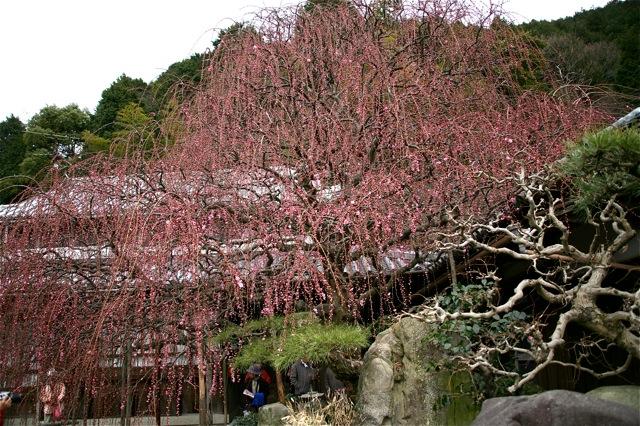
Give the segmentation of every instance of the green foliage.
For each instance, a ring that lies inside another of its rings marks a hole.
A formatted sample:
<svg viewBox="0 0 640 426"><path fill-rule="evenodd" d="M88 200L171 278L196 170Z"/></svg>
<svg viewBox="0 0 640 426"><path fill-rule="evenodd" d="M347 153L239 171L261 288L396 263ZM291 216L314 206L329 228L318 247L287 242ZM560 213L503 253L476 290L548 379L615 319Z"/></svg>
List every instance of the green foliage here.
<svg viewBox="0 0 640 426"><path fill-rule="evenodd" d="M637 209L640 204L640 131L635 129L627 130L607 130L586 135L580 142L569 147L566 158L559 166L560 172L571 180L572 195L570 199L575 211L584 217L603 207L614 194L618 202L623 204L628 208Z"/></svg>
<svg viewBox="0 0 640 426"><path fill-rule="evenodd" d="M347 4L347 0L308 0L304 5L304 10L307 12L313 12L316 8L320 8L335 7L340 5Z"/></svg>
<svg viewBox="0 0 640 426"><path fill-rule="evenodd" d="M375 0L371 5L373 12L374 16L382 22L387 26L393 26L396 22L402 10L402 0Z"/></svg>
<svg viewBox="0 0 640 426"><path fill-rule="evenodd" d="M582 79L581 83L600 84L616 84L618 90L631 94L638 94L640 90L640 44L637 39L640 32L640 0L614 1L609 2L605 7L578 12L574 16L552 21L533 21L519 26L541 37L550 45L547 51L549 58L558 65L569 65L568 71ZM611 69L603 71L603 64L598 61L604 57Z"/></svg>
<svg viewBox="0 0 640 426"><path fill-rule="evenodd" d="M518 37L519 41L527 45L531 53L526 59L520 60L518 64L511 67L511 76L517 83L517 87L523 90L531 90L548 91L550 88L548 75L549 64L542 52L542 43L539 38L525 33L519 32ZM510 56L511 45L511 41L507 39L502 43L502 54L506 57ZM501 25L500 21L496 20L491 26Z"/></svg>
<svg viewBox="0 0 640 426"><path fill-rule="evenodd" d="M232 39L240 35L246 31L254 31L253 27L243 22L237 22L224 29L219 32L217 39L212 42L213 48L218 49L223 41L227 42Z"/></svg>
<svg viewBox="0 0 640 426"><path fill-rule="evenodd" d="M489 361L497 366L515 371L516 367L512 352L503 357L498 350L506 342L517 343L526 339L525 331L529 317L526 313L516 310L512 310L502 315L496 315L487 319L459 319L446 321L425 337L425 343L439 347L443 355L439 360L429 359L425 360L426 371L445 371L451 373L450 381L445 387L449 390L436 404L436 408L444 408L461 397L470 396L477 404L488 397L508 395L507 388L513 383L510 377L488 375L480 371L469 372L466 365L457 363L455 356L471 357L483 348L491 348L496 351L488 357ZM484 279L478 282L460 283L450 288L448 292L438 297L438 302L442 308L449 312L465 311L483 312L497 302L498 292L496 283ZM460 380L461 374L470 379Z"/></svg>
<svg viewBox="0 0 640 426"><path fill-rule="evenodd" d="M64 107L46 106L30 119L26 127L15 117L10 117L0 124L0 202L10 202L18 196L26 186L34 183L47 175L43 172L48 169L55 158L72 159L83 149L84 141L82 134L89 126L90 118L88 111L80 109L76 104L71 104Z"/></svg>
<svg viewBox="0 0 640 426"><path fill-rule="evenodd" d="M56 106L47 106L41 109L28 123L24 139L27 151L31 151L44 149L52 156L61 156L65 158L74 157L83 147L82 132L88 129L90 121L90 116L88 111L80 109L75 103L61 108Z"/></svg>
<svg viewBox="0 0 640 426"><path fill-rule="evenodd" d="M518 341L523 330L527 315L523 312L513 310L503 315L496 315L489 319L463 319L446 321L428 336L428 340L439 345L448 355L471 354L481 345L493 341L508 339ZM453 287L444 295L439 298L440 306L448 312L466 311L480 311L487 309L497 293L497 288L494 282L484 279L479 282L466 284L460 283Z"/></svg>
<svg viewBox="0 0 640 426"><path fill-rule="evenodd" d="M84 149L82 154L86 157L86 156L100 152L104 152L108 151L111 144L111 142L109 139L103 138L87 130L82 133L82 138L84 142Z"/></svg>
<svg viewBox="0 0 640 426"><path fill-rule="evenodd" d="M204 56L203 54L194 54L191 57L175 63L169 66L155 81L151 83L150 88L155 100L156 105L154 109L159 110L175 95L178 99L181 102L188 98L188 95L197 84L201 81Z"/></svg>
<svg viewBox="0 0 640 426"><path fill-rule="evenodd" d="M334 352L349 353L368 346L368 332L361 327L343 324L332 324L328 325L313 324L290 330L285 334L273 354L271 364L277 369L282 370L304 357L313 363L323 364L328 362Z"/></svg>
<svg viewBox="0 0 640 426"><path fill-rule="evenodd" d="M40 148L31 151L25 156L19 166L19 170L21 175L37 178L40 174L52 164L52 158L50 152L44 148Z"/></svg>
<svg viewBox="0 0 640 426"><path fill-rule="evenodd" d="M272 364L272 356L276 346L276 340L272 337L268 338L264 338L256 339L245 345L238 354L234 360L234 364L237 369L244 370L248 369L252 364L257 362L259 363Z"/></svg>
<svg viewBox="0 0 640 426"><path fill-rule="evenodd" d="M272 317L265 317L247 322L241 326L240 325L232 324L221 330L213 339L214 342L220 344L246 339L258 336L274 336L281 332L285 326L285 319L281 316L274 316Z"/></svg>
<svg viewBox="0 0 640 426"><path fill-rule="evenodd" d="M228 344L235 341L241 344L241 348L234 361L235 366L240 369L245 369L255 362L260 362L268 364L279 370L283 370L298 360L304 357L312 362L321 364L328 362L335 353L351 353L367 346L369 333L362 327L344 324L320 324L316 318L307 313L299 313L286 318L282 317L265 318L248 322L242 326L233 325L224 329L214 338L214 342L221 344Z"/></svg>
<svg viewBox="0 0 640 426"><path fill-rule="evenodd" d="M19 166L23 159L26 151L22 139L24 134L25 128L24 124L16 117L12 115L8 117L2 122L0 122L0 203L7 203L12 201L21 191L16 180L13 176L20 174Z"/></svg>
<svg viewBox="0 0 640 426"><path fill-rule="evenodd" d="M258 413L251 412L246 415L240 416L235 417L233 421L230 425L233 426L257 426L258 424Z"/></svg>
<svg viewBox="0 0 640 426"><path fill-rule="evenodd" d="M12 115L0 123L0 177L16 175L17 167L24 155L25 151L25 147L22 142L22 138L25 130L24 124L16 117Z"/></svg>
<svg viewBox="0 0 640 426"><path fill-rule="evenodd" d="M151 137L153 121L151 117L145 113L144 109L137 104L133 103L128 103L117 112L114 124L114 130L112 135L114 139L124 139L129 137L133 134L135 134L136 139L140 140L143 145L147 143L147 139Z"/></svg>
<svg viewBox="0 0 640 426"><path fill-rule="evenodd" d="M106 89L102 92L102 96L97 106L92 121L92 130L101 137L110 138L114 129L113 125L116 119L118 112L128 104L133 103L141 106L145 108L149 102L147 98L148 90L147 84L141 79L134 79L123 74Z"/></svg>
<svg viewBox="0 0 640 426"><path fill-rule="evenodd" d="M546 56L560 69L567 80L587 84L600 84L613 82L616 78L616 71L621 60L621 53L617 46L609 41L601 41L593 43L587 43L573 34L557 34L547 38L544 51Z"/></svg>

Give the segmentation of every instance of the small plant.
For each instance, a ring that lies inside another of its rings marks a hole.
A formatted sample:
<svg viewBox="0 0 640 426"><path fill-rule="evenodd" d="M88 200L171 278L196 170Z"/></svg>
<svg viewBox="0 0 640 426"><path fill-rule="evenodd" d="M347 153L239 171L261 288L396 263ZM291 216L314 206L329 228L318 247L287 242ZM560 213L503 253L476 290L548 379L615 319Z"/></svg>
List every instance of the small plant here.
<svg viewBox="0 0 640 426"><path fill-rule="evenodd" d="M488 319L459 319L446 321L436 330L427 337L428 340L441 346L448 355L457 355L471 353L483 345L497 344L501 341L507 339L524 339L525 323L527 316L524 312L513 310L501 315L497 314ZM438 299L438 304L448 312L465 311L477 311L481 309L486 309L497 295L497 286L495 282L483 278L481 281L467 284L458 284L452 287L448 293Z"/></svg>
<svg viewBox="0 0 640 426"><path fill-rule="evenodd" d="M232 423L230 424L233 426L257 426L258 424L258 417L257 413L250 412L247 415L235 417Z"/></svg>

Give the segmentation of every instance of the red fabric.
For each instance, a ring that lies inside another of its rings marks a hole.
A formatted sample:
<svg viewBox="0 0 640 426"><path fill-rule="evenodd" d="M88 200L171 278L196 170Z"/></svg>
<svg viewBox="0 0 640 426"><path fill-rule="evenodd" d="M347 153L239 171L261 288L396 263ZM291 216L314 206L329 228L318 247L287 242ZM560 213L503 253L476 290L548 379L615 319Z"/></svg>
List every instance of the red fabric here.
<svg viewBox="0 0 640 426"><path fill-rule="evenodd" d="M61 419L62 417L62 411L60 406L58 404L54 410L53 415L53 419L56 420L56 421Z"/></svg>
<svg viewBox="0 0 640 426"><path fill-rule="evenodd" d="M272 383L272 379L268 372L266 370L262 369L260 376L267 384L271 384Z"/></svg>
<svg viewBox="0 0 640 426"><path fill-rule="evenodd" d="M272 383L272 379L268 372L264 369L262 369L260 375L260 377L265 383L270 384ZM245 383L246 382L250 381L253 377L253 373L246 373L244 379Z"/></svg>

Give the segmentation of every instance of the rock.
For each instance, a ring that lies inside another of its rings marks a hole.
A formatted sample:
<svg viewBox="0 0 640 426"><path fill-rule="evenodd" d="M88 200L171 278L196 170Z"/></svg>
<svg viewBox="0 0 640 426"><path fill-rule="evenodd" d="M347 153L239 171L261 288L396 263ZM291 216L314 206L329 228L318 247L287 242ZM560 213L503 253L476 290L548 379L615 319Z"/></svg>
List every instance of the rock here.
<svg viewBox="0 0 640 426"><path fill-rule="evenodd" d="M416 425L469 424L478 411L470 401L456 400L447 408L439 407L440 398L446 393L451 393L451 374L427 371L425 361L437 359L440 355L437 349L426 344L424 340L430 329L428 324L413 318L406 317L401 319L390 328L379 334L365 356L359 379L357 408L359 415L359 424L369 426L392 425Z"/></svg>
<svg viewBox="0 0 640 426"><path fill-rule="evenodd" d="M281 419L289 415L289 412L286 406L280 403L271 403L273 404L268 404L261 407L258 412L258 426L278 426L284 424Z"/></svg>
<svg viewBox="0 0 640 426"><path fill-rule="evenodd" d="M625 405L607 401L579 393L562 390L553 390L530 396L519 396L492 398L484 401L481 412L471 426L606 426L640 426L640 412Z"/></svg>
<svg viewBox="0 0 640 426"><path fill-rule="evenodd" d="M592 396L606 400L616 402L640 410L640 386L625 385L623 386L609 386L597 388L586 393L586 395Z"/></svg>

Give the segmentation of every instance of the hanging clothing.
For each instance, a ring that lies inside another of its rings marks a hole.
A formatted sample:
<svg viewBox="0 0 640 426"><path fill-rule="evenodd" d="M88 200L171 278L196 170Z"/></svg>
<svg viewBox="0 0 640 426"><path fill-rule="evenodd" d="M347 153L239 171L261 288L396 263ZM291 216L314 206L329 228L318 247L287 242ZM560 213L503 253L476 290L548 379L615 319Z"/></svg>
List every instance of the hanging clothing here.
<svg viewBox="0 0 640 426"><path fill-rule="evenodd" d="M61 382L57 382L52 385L47 383L43 388L40 394L40 399L43 403L44 407L43 409L45 417L45 422L50 422L53 420L59 420L62 416L64 406L62 401L66 392L66 386Z"/></svg>

